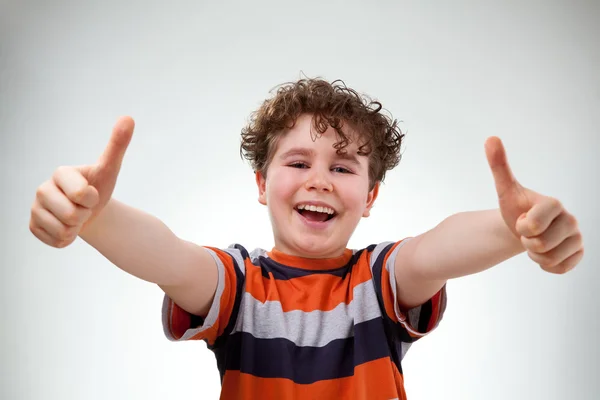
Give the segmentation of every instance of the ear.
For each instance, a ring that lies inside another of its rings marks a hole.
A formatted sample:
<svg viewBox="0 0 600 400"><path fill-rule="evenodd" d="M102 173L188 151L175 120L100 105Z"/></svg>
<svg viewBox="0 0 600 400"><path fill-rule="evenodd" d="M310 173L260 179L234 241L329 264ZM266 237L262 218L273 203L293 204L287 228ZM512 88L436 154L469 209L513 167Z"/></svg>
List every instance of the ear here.
<svg viewBox="0 0 600 400"><path fill-rule="evenodd" d="M363 213L363 217L369 217L370 215L370 211L373 206L376 199L378 195L378 193L380 182L377 182L374 187L369 193L367 199L366 207Z"/></svg>
<svg viewBox="0 0 600 400"><path fill-rule="evenodd" d="M255 174L256 183L258 188L259 194L258 201L263 205L267 205L266 196L266 180L263 176L261 172L257 171Z"/></svg>

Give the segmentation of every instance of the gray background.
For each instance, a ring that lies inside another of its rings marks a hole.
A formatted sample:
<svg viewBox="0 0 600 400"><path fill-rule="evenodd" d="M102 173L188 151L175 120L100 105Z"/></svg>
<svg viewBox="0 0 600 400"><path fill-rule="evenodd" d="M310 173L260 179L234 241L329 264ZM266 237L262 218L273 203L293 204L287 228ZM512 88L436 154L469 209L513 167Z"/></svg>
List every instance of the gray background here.
<svg viewBox="0 0 600 400"><path fill-rule="evenodd" d="M421 233L455 212L496 207L496 195L483 148L486 137L498 134L504 141L514 173L526 187L560 199L579 220L587 252L577 269L561 277L545 273L523 254L483 273L449 282L448 310L439 329L411 348L404 366L409 399L597 399L600 394L598 268L598 195L600 103L600 1L491 2L305 1L202 2L90 1L0 1L0 213L1 225L0 314L0 399L111 399L218 398L219 384L214 359L203 343L170 343L164 338L160 321L162 291L117 269L81 240L62 250L42 245L28 230L29 212L36 188L60 165L91 163L101 154L117 116L131 114L138 124L114 196L161 218L182 238L218 247L239 241L249 248L273 246L266 209L259 204L251 170L238 155L239 133L248 116L277 84L305 75L345 80L347 84L382 101L407 132L403 161L389 176L370 219L363 220L349 246L356 247Z"/></svg>

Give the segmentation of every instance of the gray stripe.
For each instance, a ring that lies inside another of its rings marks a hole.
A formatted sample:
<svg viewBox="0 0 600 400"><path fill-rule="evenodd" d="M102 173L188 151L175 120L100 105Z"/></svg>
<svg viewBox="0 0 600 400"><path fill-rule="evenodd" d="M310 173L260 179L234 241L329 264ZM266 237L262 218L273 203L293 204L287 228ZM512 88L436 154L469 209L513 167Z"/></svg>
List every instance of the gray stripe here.
<svg viewBox="0 0 600 400"><path fill-rule="evenodd" d="M392 252L388 258L386 265L384 266L388 272L389 278L389 283L392 290L394 301L394 309L396 316L399 320L403 320L402 314L399 307L397 299L397 288L395 274L395 262L399 251L402 246L413 238L407 238L402 241ZM409 310L409 323L414 327L418 326L419 315L420 311L420 307L416 307L419 309L415 313L415 308Z"/></svg>
<svg viewBox="0 0 600 400"><path fill-rule="evenodd" d="M400 360L402 361L410 348L412 345L412 343L401 342L401 351Z"/></svg>
<svg viewBox="0 0 600 400"><path fill-rule="evenodd" d="M400 310L397 299L397 289L395 275L395 262L401 247L406 243L413 238L407 238L398 245L390 255L385 266L385 267L389 274L389 283L392 289L394 300L394 310L397 318L404 327L414 335L421 337L425 336L427 333L418 332L418 327L422 310L422 306L413 307L403 316ZM446 294L445 287L443 290L440 307L441 314L445 308ZM402 346L402 358L406 353L410 346ZM438 319L436 324L432 329L436 328L439 324L440 320L437 315L431 317Z"/></svg>
<svg viewBox="0 0 600 400"><path fill-rule="evenodd" d="M251 262L255 265L259 265L259 260L258 262L259 257L268 257L267 252L267 251L263 249L258 248L249 253L249 255Z"/></svg>
<svg viewBox="0 0 600 400"><path fill-rule="evenodd" d="M354 325L362 322L381 317L381 313L372 281L368 280L356 286L353 290L353 299L349 304L341 303L332 310L326 311L317 310L309 312L298 310L284 312L279 301L268 301L264 303L257 300L248 293L245 293L240 306L240 311L236 325L232 333L239 332L247 332L258 338L268 339L273 338L285 338L300 346L311 346L322 347L334 340L352 337L354 333Z"/></svg>
<svg viewBox="0 0 600 400"><path fill-rule="evenodd" d="M399 321L401 321L405 318L401 314L397 299L397 289L395 277L395 262L400 248L407 242L413 238L406 238L398 245L390 255L385 266L384 266L388 272L389 276L389 282L393 295L394 311ZM409 310L409 321L412 326L417 326L420 312L420 307ZM400 352L400 361L402 361L413 343L402 342ZM402 323L406 328L406 323Z"/></svg>
<svg viewBox="0 0 600 400"><path fill-rule="evenodd" d="M171 327L170 312L169 307L170 299L166 294L163 298L162 311L162 320L163 330L165 335L169 340L174 341L175 339L171 333L170 329Z"/></svg>
<svg viewBox="0 0 600 400"><path fill-rule="evenodd" d="M179 340L188 340L195 335L213 326L217 319L220 311L220 301L225 285L225 267L219 258L213 250L203 247L212 257L215 261L218 269L218 279L216 292L210 309L202 325L194 329L188 329ZM163 301L162 314L163 328L167 338L172 341L178 340L172 336L170 330L172 326L172 312L167 308L174 306L166 294Z"/></svg>
<svg viewBox="0 0 600 400"><path fill-rule="evenodd" d="M245 274L245 267L244 260L241 254L241 251L235 248L232 247L235 245L231 245L231 246L224 250L225 251L234 258L234 259L237 264L239 269L244 276Z"/></svg>
<svg viewBox="0 0 600 400"><path fill-rule="evenodd" d="M370 266L371 270L372 270L374 266L382 251L390 244L395 243L393 242L382 242L375 247L371 254L370 259Z"/></svg>

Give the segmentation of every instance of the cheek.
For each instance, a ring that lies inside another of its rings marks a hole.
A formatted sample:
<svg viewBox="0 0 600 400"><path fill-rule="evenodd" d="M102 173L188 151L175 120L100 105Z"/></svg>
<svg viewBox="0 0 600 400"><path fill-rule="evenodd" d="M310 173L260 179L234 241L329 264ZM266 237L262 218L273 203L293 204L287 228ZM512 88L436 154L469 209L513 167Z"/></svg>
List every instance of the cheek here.
<svg viewBox="0 0 600 400"><path fill-rule="evenodd" d="M347 208L351 209L357 212L362 212L366 204L368 196L367 188L362 188L359 184L354 186L350 186L350 190L346 190L340 197L345 203Z"/></svg>
<svg viewBox="0 0 600 400"><path fill-rule="evenodd" d="M279 203L283 202L288 201L292 198L295 192L295 187L294 180L287 177L282 174L273 174L270 181L268 181L267 189L267 193L268 201L272 201L272 205L276 205L276 203L279 208Z"/></svg>

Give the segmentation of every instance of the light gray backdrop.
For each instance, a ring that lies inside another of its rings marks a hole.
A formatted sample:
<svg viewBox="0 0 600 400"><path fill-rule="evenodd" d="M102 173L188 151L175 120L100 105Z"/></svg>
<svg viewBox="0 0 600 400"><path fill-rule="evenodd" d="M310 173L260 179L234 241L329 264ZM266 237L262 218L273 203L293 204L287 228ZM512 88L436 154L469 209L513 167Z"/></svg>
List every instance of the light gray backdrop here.
<svg viewBox="0 0 600 400"><path fill-rule="evenodd" d="M238 155L239 131L251 113L277 84L305 75L344 79L348 85L381 100L408 133L402 163L388 178L371 218L363 221L350 244L351 248L421 233L455 212L496 207L496 195L482 144L490 134L503 138L514 173L525 186L558 198L578 217L586 244L586 257L575 271L563 276L548 275L523 254L485 273L449 282L449 308L439 329L412 347L404 363L409 399L597 399L600 393L599 308L598 194L600 103L600 1L493 2L289 1L216 2L200 1L34 1L2 0L0 4L0 123L1 143L0 398L13 400L48 399L135 399L218 398L219 381L214 359L203 343L170 343L164 338L160 320L161 290L122 272L80 240L61 251L41 244L28 230L29 212L36 188L59 166L94 162L103 149L118 115L131 114L138 123L114 197L161 217L178 235L202 244L224 246L237 241L250 248L273 246L266 210L259 204L251 170Z"/></svg>

